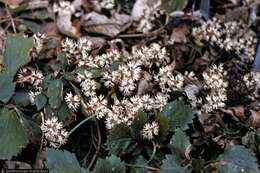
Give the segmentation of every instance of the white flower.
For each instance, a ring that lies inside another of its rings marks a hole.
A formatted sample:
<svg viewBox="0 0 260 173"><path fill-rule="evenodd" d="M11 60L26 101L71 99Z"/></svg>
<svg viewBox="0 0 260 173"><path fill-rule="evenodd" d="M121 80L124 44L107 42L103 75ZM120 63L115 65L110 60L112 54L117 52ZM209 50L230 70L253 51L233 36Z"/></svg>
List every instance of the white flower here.
<svg viewBox="0 0 260 173"><path fill-rule="evenodd" d="M184 82L184 78L182 74L173 75L173 74L171 66L166 66L161 68L160 67L159 73L155 76L155 80L158 82L163 93L167 93L172 91L181 90L183 89Z"/></svg>
<svg viewBox="0 0 260 173"><path fill-rule="evenodd" d="M47 121L42 122L41 127L41 129L46 141L44 142L51 144L49 145L55 148L59 147L61 145L65 144L66 142L67 131L64 129L63 124L62 122L58 122L58 118L57 117L53 117L46 120Z"/></svg>
<svg viewBox="0 0 260 173"><path fill-rule="evenodd" d="M32 104L35 104L35 98L42 93L40 92L42 91L35 91L37 92L30 91L29 94L29 99Z"/></svg>
<svg viewBox="0 0 260 173"><path fill-rule="evenodd" d="M153 138L159 134L159 127L158 123L154 121L155 122L145 124L145 126L144 126L142 131L141 134L143 137L144 138L150 140L155 139Z"/></svg>
<svg viewBox="0 0 260 173"><path fill-rule="evenodd" d="M100 119L104 117L108 114L109 110L107 107L107 100L102 96L96 97L98 96L93 96L95 97L91 97L90 100L87 105L88 107L87 112L91 114L94 114L98 120L99 119Z"/></svg>
<svg viewBox="0 0 260 173"><path fill-rule="evenodd" d="M242 22L232 21L230 21L226 22L216 18L211 19L213 20L208 20L207 22L202 24L202 26L197 28L193 28L192 35L200 42L203 40L210 42L212 45L216 45L223 49L224 49L229 52L229 51L233 51L234 52L239 56L242 61L247 62L252 62L254 58L256 45L257 40L255 35L252 31L247 29L247 25Z"/></svg>
<svg viewBox="0 0 260 173"><path fill-rule="evenodd" d="M115 0L102 0L100 4L102 8L104 8L110 10L114 8L115 6Z"/></svg>
<svg viewBox="0 0 260 173"><path fill-rule="evenodd" d="M227 92L228 82L226 81L226 77L227 73L224 69L223 64L219 64L221 65L213 65L209 70L209 71L202 73L205 83L204 87L208 89L210 89L210 93L206 96L206 104L202 106L203 110L207 112L211 112L214 110L225 107L225 102L227 99Z"/></svg>
<svg viewBox="0 0 260 173"><path fill-rule="evenodd" d="M33 35L35 48L37 53L40 53L41 49L42 51L43 46L44 38L45 40L46 36L45 34L38 33Z"/></svg>
<svg viewBox="0 0 260 173"><path fill-rule="evenodd" d="M73 109L71 110L77 111L78 107L79 109L80 103L80 98L76 95L72 96L74 95L70 92L68 93L66 93L65 100L65 101L70 109Z"/></svg>

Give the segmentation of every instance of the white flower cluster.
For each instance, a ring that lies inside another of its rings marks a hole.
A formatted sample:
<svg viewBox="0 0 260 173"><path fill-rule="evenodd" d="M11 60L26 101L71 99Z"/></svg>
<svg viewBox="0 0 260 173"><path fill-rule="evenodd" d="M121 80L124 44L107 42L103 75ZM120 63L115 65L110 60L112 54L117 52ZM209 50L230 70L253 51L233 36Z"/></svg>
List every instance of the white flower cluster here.
<svg viewBox="0 0 260 173"><path fill-rule="evenodd" d="M46 120L47 121L42 122L41 129L43 134L45 138L45 142L49 144L52 147L57 148L61 145L65 144L66 142L67 131L64 129L63 124L62 122L58 122L58 118L57 117L53 117Z"/></svg>
<svg viewBox="0 0 260 173"><path fill-rule="evenodd" d="M106 126L109 130L117 124L119 124L123 123L129 125L131 125L137 114L139 110L153 111L160 110L166 105L168 100L168 95L158 94L154 97L152 97L148 95L138 96L131 97L130 99L125 99L120 102L119 101L115 101L114 105L112 105L111 109L109 109L106 119Z"/></svg>
<svg viewBox="0 0 260 173"><path fill-rule="evenodd" d="M159 125L158 123L154 121L155 122L145 124L145 126L144 126L142 131L141 134L143 137L144 138L148 140L150 140L155 139L153 138L159 134Z"/></svg>
<svg viewBox="0 0 260 173"><path fill-rule="evenodd" d="M79 41L74 41L71 39L67 38L64 40L63 41L61 47L62 45L62 51L65 52L67 59L68 57L68 62L71 63L77 62L83 60L81 59L86 59L84 58L89 57L89 53L92 49L93 44L92 43L92 42L83 37L77 40Z"/></svg>
<svg viewBox="0 0 260 173"><path fill-rule="evenodd" d="M146 67L150 67L149 68L154 64L155 64L159 67L166 65L170 62L170 59L167 52L165 47L162 47L160 44L154 43L149 46L144 46L140 48L134 47L132 51L132 55L131 55L127 57L127 61L133 61Z"/></svg>
<svg viewBox="0 0 260 173"><path fill-rule="evenodd" d="M158 75L155 76L155 80L158 82L161 89L163 93L168 93L172 91L181 90L183 88L184 82L184 78L182 74L173 75L173 70L171 66L169 66L171 65L160 68Z"/></svg>
<svg viewBox="0 0 260 173"><path fill-rule="evenodd" d="M258 97L259 97L260 81L260 73L258 72L252 72L247 74L243 77L243 81L244 81L247 88L250 93L251 98L254 100Z"/></svg>
<svg viewBox="0 0 260 173"><path fill-rule="evenodd" d="M96 94L97 84L95 80L93 79L92 74L93 73L91 73L86 70L85 70L83 74L78 73L77 76L77 82L80 82L80 84L82 91L83 92L85 96L89 97L97 95Z"/></svg>
<svg viewBox="0 0 260 173"><path fill-rule="evenodd" d="M43 47L44 40L46 37L46 35L44 34L38 33L33 35L35 50L36 48L36 53L39 54Z"/></svg>
<svg viewBox="0 0 260 173"><path fill-rule="evenodd" d="M155 25L154 26L154 21L158 18L160 17L163 12L160 7L161 7L161 1L151 1L151 4L147 3L144 7L144 11L143 18L141 19L139 24L137 30L144 33L149 32Z"/></svg>
<svg viewBox="0 0 260 173"><path fill-rule="evenodd" d="M155 43L148 46L144 46L140 48L133 48L132 53L122 53L116 50L108 51L110 52L104 54L95 56L90 55L91 47L87 48L87 53L83 55L78 54L77 60L75 64L86 69L82 72L75 73L77 74L76 80L80 85L82 93L86 96L86 103L84 107L85 111L91 115L93 115L98 119L105 118L106 126L109 130L116 125L123 123L129 125L133 122L139 110L152 111L159 111L168 102L168 92L157 92L152 95L142 95L144 94L137 95L138 85L146 72L151 76L155 76L151 69L155 64L159 68L167 68L170 61L166 49ZM180 89L183 85L184 80L181 75L171 76L173 70L167 73L172 81L167 81L166 77L162 76L163 74L157 75L159 80L152 79L150 80L158 84L164 77L165 83L169 83L172 88L176 87ZM112 104L109 106L106 98L98 94L100 85L103 85L111 91L115 91L118 90L124 97L118 100L115 94L110 95L113 99ZM68 52L68 58L75 57L72 53L77 52L78 42L76 47L73 41L66 39L63 45L69 45L64 47L63 51ZM75 102L75 97L71 94L65 97L65 99L70 108L70 109L77 110L79 102L78 97ZM87 69L101 69L101 82L98 83L92 73Z"/></svg>
<svg viewBox="0 0 260 173"><path fill-rule="evenodd" d="M80 104L80 100L79 96L75 95L74 95L70 92L68 93L67 93L65 97L65 101L70 109L71 109L75 111L77 111L78 107L79 109Z"/></svg>
<svg viewBox="0 0 260 173"><path fill-rule="evenodd" d="M25 86L23 85L28 84L32 86L33 87L29 93L29 98L31 103L34 104L35 104L35 99L40 93L41 95L42 87L41 85L44 78L44 77L41 71L31 68L27 67L23 67L18 71L17 80L17 84L18 82L21 86Z"/></svg>
<svg viewBox="0 0 260 173"><path fill-rule="evenodd" d="M203 75L205 86L203 86L207 89L210 89L210 93L206 96L206 104L202 105L204 106L202 107L205 112L211 112L220 108L226 107L225 106L225 102L227 99L227 93L228 81L227 83L226 78L227 72L224 70L223 65L223 64L218 65L220 66L214 65L210 68L208 72L204 72Z"/></svg>
<svg viewBox="0 0 260 173"><path fill-rule="evenodd" d="M113 9L115 6L115 0L102 0L100 3L101 7L109 10Z"/></svg>
<svg viewBox="0 0 260 173"><path fill-rule="evenodd" d="M72 6L70 1L59 1L59 3L54 3L53 5L53 9L54 13L58 13L63 15L66 14L64 15L68 14L70 15L72 14L76 11L73 5Z"/></svg>
<svg viewBox="0 0 260 173"><path fill-rule="evenodd" d="M224 49L229 52L231 51L236 53L235 54L244 62L252 62L254 59L256 44L257 40L253 31L248 30L247 25L242 22L233 21L227 22L225 22L219 19L215 18L211 19L213 20L209 20L205 23L203 23L201 27L194 27L192 33L193 35L197 41L204 41L202 40L209 42L214 45L218 46L223 49Z"/></svg>

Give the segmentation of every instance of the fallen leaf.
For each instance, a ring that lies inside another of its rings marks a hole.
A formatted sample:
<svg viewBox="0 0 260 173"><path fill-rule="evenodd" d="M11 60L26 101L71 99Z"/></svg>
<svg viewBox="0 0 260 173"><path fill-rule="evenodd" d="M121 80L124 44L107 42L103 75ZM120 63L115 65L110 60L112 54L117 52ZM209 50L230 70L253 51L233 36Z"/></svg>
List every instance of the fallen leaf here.
<svg viewBox="0 0 260 173"><path fill-rule="evenodd" d="M186 35L189 33L189 29L188 29L187 25L182 25L178 27L172 29L172 33L170 39L170 41L168 41L172 44L177 43L186 43L187 41Z"/></svg>
<svg viewBox="0 0 260 173"><path fill-rule="evenodd" d="M107 36L114 37L127 28L131 23L131 17L127 15L121 14L116 14L110 18L109 18L104 15L99 14L95 12L91 12L82 17L82 22L81 20L82 25L87 32L102 34Z"/></svg>
<svg viewBox="0 0 260 173"><path fill-rule="evenodd" d="M258 111L259 112L251 110L251 114L250 121L251 126L256 127L254 128L259 128L260 126L260 112Z"/></svg>

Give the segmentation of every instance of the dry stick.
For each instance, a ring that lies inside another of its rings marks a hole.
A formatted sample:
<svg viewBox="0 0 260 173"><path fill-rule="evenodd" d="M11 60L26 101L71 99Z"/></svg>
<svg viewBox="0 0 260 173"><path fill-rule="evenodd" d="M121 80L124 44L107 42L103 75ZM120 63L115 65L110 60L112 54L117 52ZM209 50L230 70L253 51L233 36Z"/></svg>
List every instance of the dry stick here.
<svg viewBox="0 0 260 173"><path fill-rule="evenodd" d="M14 33L16 33L16 29L15 26L14 21L7 5L8 4L5 4L5 8L7 13L10 18L12 26Z"/></svg>
<svg viewBox="0 0 260 173"><path fill-rule="evenodd" d="M96 159L100 149L101 143L101 135L99 126L97 121L95 121L96 126L97 126L98 140L98 145L95 153L92 159L91 160L91 161L88 167L90 169L94 163Z"/></svg>

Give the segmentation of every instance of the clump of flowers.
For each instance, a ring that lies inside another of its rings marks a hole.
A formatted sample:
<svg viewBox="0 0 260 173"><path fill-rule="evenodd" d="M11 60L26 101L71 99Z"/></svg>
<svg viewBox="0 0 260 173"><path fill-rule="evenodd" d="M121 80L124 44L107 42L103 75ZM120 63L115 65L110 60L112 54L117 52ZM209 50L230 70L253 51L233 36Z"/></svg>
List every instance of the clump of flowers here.
<svg viewBox="0 0 260 173"><path fill-rule="evenodd" d="M146 33L147 32L148 32L155 27L155 26L154 22L164 13L162 9L161 8L161 1L150 1L152 2L147 1L150 3L146 3L143 8L144 8L143 12L143 16L142 19L141 19L137 29L138 31Z"/></svg>
<svg viewBox="0 0 260 173"><path fill-rule="evenodd" d="M63 124L62 122L59 122L57 117L51 117L53 118L49 118L43 122L42 121L41 129L43 134L45 138L45 142L49 144L51 146L55 148L57 148L61 145L65 144L66 142L67 131L64 129Z"/></svg>
<svg viewBox="0 0 260 173"><path fill-rule="evenodd" d="M39 70L37 70L33 68L27 67L23 67L18 71L17 80L17 84L18 82L21 86L25 86L26 84L32 86L31 90L29 93L29 98L31 103L34 104L35 102L35 98L39 95L41 94L42 90L42 85L41 87L44 78L43 73Z"/></svg>
<svg viewBox="0 0 260 173"><path fill-rule="evenodd" d="M142 130L141 135L142 135L144 139L150 140L155 139L153 138L159 134L159 127L158 123L154 121L155 122L145 124Z"/></svg>
<svg viewBox="0 0 260 173"><path fill-rule="evenodd" d="M36 53L39 54L41 51L43 47L44 40L46 37L46 35L44 34L38 33L33 35L35 48L36 49Z"/></svg>
<svg viewBox="0 0 260 173"><path fill-rule="evenodd" d="M79 61L83 59L83 60L87 57L88 57L90 50L92 50L92 42L83 37L77 40L79 41L76 42L71 39L65 38L67 39L64 39L61 46L62 46L62 51L65 53L69 63L74 63Z"/></svg>
<svg viewBox="0 0 260 173"><path fill-rule="evenodd" d="M77 111L78 107L79 109L80 104L80 100L79 96L75 95L74 95L70 92L66 94L65 99L66 102L69 108L75 111Z"/></svg>
<svg viewBox="0 0 260 173"><path fill-rule="evenodd" d="M252 72L244 75L243 80L247 88L250 93L251 100L252 99L254 100L259 97L260 81L260 73L258 72Z"/></svg>
<svg viewBox="0 0 260 173"><path fill-rule="evenodd" d="M134 47L131 53L123 53L116 50L110 50L109 52L99 55L94 56L90 54L91 48L89 47L83 49L87 50L85 54L77 53L80 41L75 42L67 38L63 44L63 50L70 61L75 58L73 61L76 67L85 69L74 73L77 79L74 81L79 83L82 92L86 97L85 109L88 114L93 115L98 119L105 118L106 126L109 130L116 125L123 123L130 126L138 113L141 110L152 112L160 111L167 103L170 93L183 88L185 81L183 76L194 77L191 73L185 73L184 75L180 73L175 73L173 67L171 67L171 60L165 48L156 43L146 46L140 48ZM139 89L139 84L146 75L150 76L151 86L159 86L160 90L153 93L147 93L137 92ZM108 104L107 98L102 95L98 89L104 87L112 92L111 94L112 100L110 104ZM100 69L101 72L98 78L93 75L89 69ZM114 92L117 91L124 97L118 97ZM69 107L73 110L77 109L73 105L72 103ZM70 98L71 99L65 98L68 104L72 98L72 94ZM154 65L160 71L154 71ZM86 44L91 46L91 43Z"/></svg>
<svg viewBox="0 0 260 173"><path fill-rule="evenodd" d="M218 65L214 65L210 68L208 72L204 72L203 75L204 81L205 83L204 88L210 90L208 95L206 97L206 104L202 105L204 106L202 107L205 112L211 112L220 108L226 107L225 106L225 102L227 99L227 91L228 83L226 79L227 73L224 69L222 64Z"/></svg>
<svg viewBox="0 0 260 173"><path fill-rule="evenodd" d="M201 25L203 26L193 28L192 34L198 42L205 41L206 41L225 50L229 52L233 52L244 62L252 62L254 59L256 44L257 40L255 35L252 31L248 30L247 25L241 21L240 22L234 21L225 22L224 20L219 19L215 17L211 20L209 20L206 22Z"/></svg>

